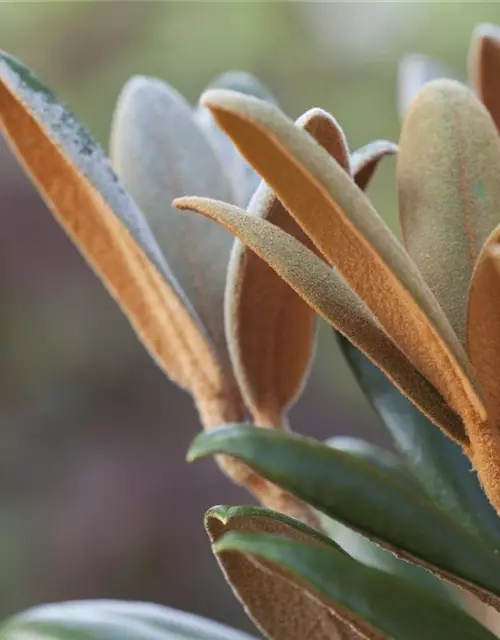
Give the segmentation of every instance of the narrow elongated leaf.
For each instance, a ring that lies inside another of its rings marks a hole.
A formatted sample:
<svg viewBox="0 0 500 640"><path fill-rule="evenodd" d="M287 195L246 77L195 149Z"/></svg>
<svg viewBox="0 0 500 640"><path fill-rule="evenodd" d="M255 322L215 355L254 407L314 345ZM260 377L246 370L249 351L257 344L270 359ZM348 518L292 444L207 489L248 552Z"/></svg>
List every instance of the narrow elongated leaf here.
<svg viewBox="0 0 500 640"><path fill-rule="evenodd" d="M408 466L427 494L434 502L449 512L452 517L464 527L488 541L493 549L500 549L500 520L485 495L469 460L464 454L459 446L441 432L398 391L381 371L372 365L364 355L340 335L338 335L339 344L364 393L381 418L392 437L396 446L405 458Z"/></svg>
<svg viewBox="0 0 500 640"><path fill-rule="evenodd" d="M352 639L361 637L340 617L334 616L318 602L311 598L306 589L296 585L269 566L255 558L250 559L243 555L223 554L217 557L227 580L248 614L260 630L268 637L278 640L301 640L306 637L315 640L322 640L327 638ZM293 540L299 540L313 546L334 547L339 553L343 553L333 542L316 531L278 513L253 507L229 507L219 506L209 510L205 517L205 525L212 543L216 544L227 532L246 532L279 534Z"/></svg>
<svg viewBox="0 0 500 640"><path fill-rule="evenodd" d="M9 143L56 218L86 258L127 315L131 323L155 359L175 382L208 398L217 398L218 420L225 414L241 415L240 406L233 402L210 340L202 331L199 321L175 281L144 217L118 180L103 152L87 131L41 82L17 60L5 54L0 54L0 126Z"/></svg>
<svg viewBox="0 0 500 640"><path fill-rule="evenodd" d="M208 136L220 158L224 170L236 194L236 204L246 207L260 183L260 178L257 174L241 155L231 140L217 125L209 109L200 104L195 112L195 120ZM252 75L243 71L231 71L223 74L212 81L206 89L228 89L238 91L245 94L254 96L273 104L277 104L276 99L269 90Z"/></svg>
<svg viewBox="0 0 500 640"><path fill-rule="evenodd" d="M351 156L351 167L354 179L359 188L363 190L367 189L380 162L384 157L393 155L398 152L398 145L385 140L378 140L370 143L353 152Z"/></svg>
<svg viewBox="0 0 500 640"><path fill-rule="evenodd" d="M239 458L264 477L333 518L351 527L400 557L430 570L446 580L469 591L488 604L500 609L500 561L489 548L455 522L443 511L433 506L421 493L398 481L393 474L387 474L348 454L333 449L309 439L267 429L234 426L215 430L197 437L190 448L189 460L212 454L222 453Z"/></svg>
<svg viewBox="0 0 500 640"><path fill-rule="evenodd" d="M421 54L410 54L402 59L399 65L398 74L398 108L400 117L404 118L414 100L427 83L440 78L449 78L453 77L451 71L438 62Z"/></svg>
<svg viewBox="0 0 500 640"><path fill-rule="evenodd" d="M488 412L488 422L470 436L473 447L473 462L481 473L481 478L487 494L500 495L500 404L498 368L500 361L500 341L499 337L500 307L500 227L498 227L486 242L474 270L469 296L468 313L468 348L471 360L477 372L478 379L484 390ZM493 505L500 511L500 499Z"/></svg>
<svg viewBox="0 0 500 640"><path fill-rule="evenodd" d="M469 75L478 95L490 113L498 130L500 131L500 29L494 25L486 24L481 24L474 31L471 43L469 57Z"/></svg>
<svg viewBox="0 0 500 640"><path fill-rule="evenodd" d="M74 637L80 640L123 640L128 637L137 640L252 640L251 636L198 616L158 605L145 603L107 600L74 601L40 606L9 618L0 625L0 640L67 640Z"/></svg>
<svg viewBox="0 0 500 640"><path fill-rule="evenodd" d="M339 271L347 283L364 302L382 326L419 371L438 389L448 403L469 422L480 423L486 418L485 408L475 388L473 373L464 351L439 305L423 280L416 266L375 211L366 197L345 172L312 138L298 128L274 106L234 92L218 90L205 93L204 102L211 110L220 126L230 135L247 159L269 185L322 253Z"/></svg>
<svg viewBox="0 0 500 640"><path fill-rule="evenodd" d="M457 415L450 409L436 390L415 369L373 318L359 299L346 284L340 275L312 252L294 238L267 221L244 212L227 204L198 198L185 198L175 201L177 207L196 211L213 218L224 225L262 258L322 317L355 344L378 366L385 371L391 380L431 419L459 441L463 435L463 425Z"/></svg>
<svg viewBox="0 0 500 640"><path fill-rule="evenodd" d="M385 473L392 474L397 478L398 482L405 483L415 489L417 485L402 458L398 457L386 449L368 442L360 438L345 436L335 436L325 441L326 444L336 450L345 452L362 460L376 468L380 468ZM378 368L370 364L378 372Z"/></svg>
<svg viewBox="0 0 500 640"><path fill-rule="evenodd" d="M410 640L453 638L457 640L493 640L494 636L475 620L446 600L400 579L390 577L384 573L361 564L331 548L310 546L306 543L271 535L243 533L232 533L224 537L214 548L218 554L236 557L242 555L264 561L287 576L291 582L308 589L317 602L322 604L326 611L335 608L350 611L357 622L357 616L364 618L367 626L363 637L380 640L390 638ZM325 638L334 638L325 634Z"/></svg>
<svg viewBox="0 0 500 640"><path fill-rule="evenodd" d="M500 139L490 116L484 107L468 88L456 81L442 80L429 83L418 97L403 124L398 157L397 176L400 216L406 247L445 312L460 340L465 344L466 306L467 294L473 268L483 243L497 224L500 193Z"/></svg>
<svg viewBox="0 0 500 640"><path fill-rule="evenodd" d="M259 257L237 239L232 251L228 272L225 303L226 311L226 333L234 369L246 402L256 423L262 426L278 427L286 423L286 411L299 395L307 377L314 348L316 329L316 315L313 309L303 301L297 293ZM313 109L302 116L297 122L297 126L303 127L331 153L335 153L349 171L349 153L342 131L331 115L319 109ZM251 201L249 210L254 216L268 220L311 248L311 243L268 186L262 183Z"/></svg>
<svg viewBox="0 0 500 640"><path fill-rule="evenodd" d="M441 597L452 598L453 594L452 588L427 570L398 558L392 553L341 523L321 514L321 522L327 534L354 558L365 564L375 567L392 575L404 578L413 584L419 585L426 589L434 591ZM384 474L393 475L397 481L408 485L415 489L417 485L415 480L411 475L401 459L385 449L367 442L359 438L336 436L327 440L325 444L337 450L345 452L364 461L375 469L380 468Z"/></svg>
<svg viewBox="0 0 500 640"><path fill-rule="evenodd" d="M203 326L204 332L209 335L229 380L233 376L226 348L223 324L223 302L227 265L234 238L225 230L212 225L198 216L184 216L170 204L174 198L193 193L233 202L235 197L218 157L194 120L193 110L181 95L161 80L138 76L129 80L121 91L114 114L111 131L110 152L114 168L146 218L163 253L179 285L194 308Z"/></svg>

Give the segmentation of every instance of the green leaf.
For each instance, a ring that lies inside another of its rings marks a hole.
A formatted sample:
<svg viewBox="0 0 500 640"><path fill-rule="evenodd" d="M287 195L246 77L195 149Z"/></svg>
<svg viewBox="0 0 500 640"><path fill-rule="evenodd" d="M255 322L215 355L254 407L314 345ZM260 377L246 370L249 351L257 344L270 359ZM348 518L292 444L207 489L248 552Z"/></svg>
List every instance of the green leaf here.
<svg viewBox="0 0 500 640"><path fill-rule="evenodd" d="M236 197L235 203L241 206L246 207L261 181L258 175L239 152L231 140L217 125L209 109L199 104L194 116L196 121L206 134L210 140L219 157L225 171L235 191ZM206 89L228 89L249 95L254 96L273 104L278 104L272 93L252 75L243 71L229 71L215 78Z"/></svg>
<svg viewBox="0 0 500 640"><path fill-rule="evenodd" d="M223 303L227 266L234 239L227 231L198 216L184 216L171 205L172 199L191 193L195 193L228 201L235 201L235 195L216 153L195 122L193 109L180 94L161 80L140 76L136 76L127 81L118 98L111 129L110 152L114 168L146 218L158 244L180 287L201 321L203 331L213 344L229 380L232 375L224 335Z"/></svg>
<svg viewBox="0 0 500 640"><path fill-rule="evenodd" d="M31 609L7 619L0 626L0 640L106 640L123 640L127 638L135 640L253 640L248 635L212 621L206 620L197 616L158 605L145 603L105 600L87 600L45 605Z"/></svg>
<svg viewBox="0 0 500 640"><path fill-rule="evenodd" d="M146 220L113 171L101 148L74 115L19 61L5 53L0 53L0 129L57 220L68 234L125 312L134 328L154 358L175 382L197 394L206 397L223 399L224 412L219 411L214 421L219 423L222 414L241 415L240 405L233 398L212 345L193 309L174 279Z"/></svg>
<svg viewBox="0 0 500 640"><path fill-rule="evenodd" d="M440 431L399 392L383 373L349 342L337 333L340 346L355 375L360 387L379 415L392 437L396 446L405 458L409 468L431 499L447 511L458 522L473 533L481 536L495 549L500 549L500 521L495 511L485 496L470 462L459 446L448 438Z"/></svg>
<svg viewBox="0 0 500 640"><path fill-rule="evenodd" d="M386 449L368 442L360 438L345 436L335 436L325 441L328 446L339 451L343 451L362 460L386 473L393 474L399 482L406 483L415 489L415 480L411 475L402 459L398 457Z"/></svg>
<svg viewBox="0 0 500 640"><path fill-rule="evenodd" d="M374 567L393 575L404 578L412 583L434 591L442 597L451 598L453 593L451 587L421 567L406 562L341 523L321 514L321 521L323 528L329 536L354 558L363 563ZM326 444L334 449L345 452L366 462L375 468L380 468L382 472L392 474L398 482L406 483L415 490L416 483L402 459L383 448L369 443L359 438L336 436L327 440ZM441 433L434 427L435 432Z"/></svg>
<svg viewBox="0 0 500 640"><path fill-rule="evenodd" d="M230 557L247 556L264 562L282 572L295 584L304 588L328 611L349 611L356 622L360 618L365 619L364 637L379 640L393 638L408 640L441 640L448 637L457 640L491 640L495 637L475 620L449 602L403 580L391 577L375 569L369 568L330 547L320 547L274 535L243 533L230 533L214 546L216 553Z"/></svg>
<svg viewBox="0 0 500 640"><path fill-rule="evenodd" d="M312 600L305 589L298 587L268 566L257 561L248 559L243 554L238 556L222 554L217 556L222 570L227 580L248 614L259 629L268 637L278 640L324 640L326 628L334 638L358 638L357 634L353 633L342 619L333 618L318 602ZM217 506L206 512L205 525L212 543L216 545L228 532L261 533L271 533L285 536L289 539L301 541L314 546L333 548L339 553L344 553L334 542L298 521L279 513L256 507L235 507Z"/></svg>
<svg viewBox="0 0 500 640"><path fill-rule="evenodd" d="M218 429L196 437L189 452L189 460L212 454L223 453L243 461L261 475L329 516L351 527L401 557L431 570L444 579L471 592L485 602L500 608L500 561L490 549L455 522L443 511L435 507L420 492L397 480L393 475L374 468L362 460L309 439L271 430L240 425Z"/></svg>

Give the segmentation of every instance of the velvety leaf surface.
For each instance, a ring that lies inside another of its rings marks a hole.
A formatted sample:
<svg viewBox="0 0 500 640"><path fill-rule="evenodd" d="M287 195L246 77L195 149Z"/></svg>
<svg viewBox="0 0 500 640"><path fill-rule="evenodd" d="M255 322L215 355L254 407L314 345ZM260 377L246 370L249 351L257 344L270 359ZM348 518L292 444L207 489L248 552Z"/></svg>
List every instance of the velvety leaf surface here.
<svg viewBox="0 0 500 640"><path fill-rule="evenodd" d="M433 506L420 492L397 480L393 474L384 473L356 457L333 449L309 439L266 429L233 426L214 430L195 439L188 454L191 460L210 454L223 453L240 459L263 476L333 518L349 526L403 558L429 569L448 581L469 591L484 601L498 608L500 604L500 561L490 549L455 522L443 511Z"/></svg>
<svg viewBox="0 0 500 640"><path fill-rule="evenodd" d="M313 309L263 260L237 239L231 254L226 287L226 333L236 377L255 422L262 426L278 427L286 423L286 410L299 395L307 377L314 348L316 329L316 315ZM297 125L306 129L325 148L349 168L349 153L343 132L333 117L319 109L311 109L297 121ZM287 232L307 246L313 248L308 238L266 184L262 183L250 203L249 210L254 216L267 220Z"/></svg>
<svg viewBox="0 0 500 640"><path fill-rule="evenodd" d="M441 432L398 391L381 371L370 363L364 355L340 335L338 335L339 344L356 377L364 393L381 418L392 437L396 446L404 457L409 468L430 498L437 504L449 512L452 517L464 527L485 539L495 549L500 548L500 521L494 509L488 501L472 468L471 463L459 446L448 438Z"/></svg>
<svg viewBox="0 0 500 640"><path fill-rule="evenodd" d="M118 99L111 128L110 152L114 168L146 218L160 247L180 286L194 308L222 363L227 377L231 380L232 372L226 349L223 322L223 301L227 266L233 241L231 234L198 216L184 216L170 204L174 198L193 193L228 201L235 201L232 187L225 175L217 154L195 122L192 108L181 95L161 80L138 76L126 82Z"/></svg>
<svg viewBox="0 0 500 640"><path fill-rule="evenodd" d="M195 210L214 219L223 224L259 256L265 260L318 314L344 334L387 374L400 389L436 423L459 439L463 431L462 422L446 404L441 396L415 369L373 318L365 306L347 285L340 275L300 242L271 223L227 204L198 198L183 198L174 203L181 209Z"/></svg>
<svg viewBox="0 0 500 640"><path fill-rule="evenodd" d="M238 151L231 140L217 125L209 109L200 104L196 110L194 116L196 121L209 138L219 156L225 172L235 192L237 205L246 207L260 183L260 178ZM222 74L211 82L207 89L228 89L254 96L271 103L276 104L276 99L262 83L249 73L242 71L231 71Z"/></svg>
<svg viewBox="0 0 500 640"><path fill-rule="evenodd" d="M481 253L474 271L469 295L468 316L468 348L471 360L477 372L478 379L483 387L488 409L488 421L471 433L471 442L473 446L473 462L480 471L484 486L498 513L500 509L500 389L498 370L500 363L500 333L500 226L491 235Z"/></svg>
<svg viewBox="0 0 500 640"><path fill-rule="evenodd" d="M118 180L102 150L83 126L31 72L15 59L5 54L0 54L0 119L1 129L22 165L58 220L119 303L155 359L177 383L211 398L219 398L226 393L226 387L219 364L194 312L173 278L145 218ZM224 413L238 415L240 411L235 408Z"/></svg>
<svg viewBox="0 0 500 640"><path fill-rule="evenodd" d="M252 640L251 636L212 621L187 613L150 603L103 600L87 600L52 604L37 607L9 618L0 625L0 640L7 640L179 640Z"/></svg>
<svg viewBox="0 0 500 640"><path fill-rule="evenodd" d="M291 582L308 590L326 610L337 608L347 610L354 616L356 625L358 617L363 617L371 628L363 629L365 638L378 639L393 638L412 640L453 638L457 640L491 640L495 637L475 620L449 602L404 580L388 576L383 572L365 566L331 547L316 546L279 536L247 533L230 533L214 546L219 555L245 556L265 561L288 576Z"/></svg>
<svg viewBox="0 0 500 640"><path fill-rule="evenodd" d="M217 90L205 93L204 102L211 110L220 126L230 135L247 159L269 185L328 261L336 267L347 283L364 302L378 321L413 364L441 393L450 405L468 421L481 422L485 416L485 408L475 389L472 370L464 351L443 312L411 259L375 211L366 197L345 172L312 138L298 128L274 106L250 97L228 91ZM464 432L461 440L468 440Z"/></svg>
<svg viewBox="0 0 500 640"><path fill-rule="evenodd" d="M481 24L474 31L471 43L469 57L469 75L478 95L490 113L498 130L500 130L500 30L497 26L486 24Z"/></svg>
<svg viewBox="0 0 500 640"><path fill-rule="evenodd" d="M465 345L466 305L468 289L474 265L484 242L498 222L498 202L500 198L500 140L493 122L485 108L466 86L452 80L440 80L428 84L414 103L403 124L397 168L398 197L402 228L406 247L442 307L459 338Z"/></svg>
<svg viewBox="0 0 500 640"><path fill-rule="evenodd" d="M342 620L318 602L311 598L306 589L298 586L264 562L238 554L221 554L217 558L227 580L248 614L260 630L268 637L278 640L290 640L308 638L315 640L337 639L342 640L353 639L361 637ZM293 519L265 509L253 507L230 507L218 506L209 510L205 517L205 525L212 543L216 544L227 532L266 533L282 535L292 540L297 540L316 546L334 547L339 553L343 553L332 541Z"/></svg>
<svg viewBox="0 0 500 640"><path fill-rule="evenodd" d="M370 183L375 173L380 162L384 157L393 155L398 152L398 146L391 142L384 140L378 140L369 143L353 152L350 159L352 172L355 182L361 190L366 190Z"/></svg>

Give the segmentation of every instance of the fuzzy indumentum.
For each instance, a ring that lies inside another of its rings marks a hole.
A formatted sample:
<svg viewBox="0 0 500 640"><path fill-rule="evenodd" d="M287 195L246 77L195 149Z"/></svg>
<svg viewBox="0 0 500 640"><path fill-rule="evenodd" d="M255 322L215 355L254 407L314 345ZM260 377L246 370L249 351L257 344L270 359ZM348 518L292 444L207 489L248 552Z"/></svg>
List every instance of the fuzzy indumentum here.
<svg viewBox="0 0 500 640"><path fill-rule="evenodd" d="M399 144L378 140L352 153L339 123L326 111L314 107L294 122L282 113L271 93L246 73L228 73L213 82L195 109L162 80L133 77L121 92L113 119L110 161L85 128L29 70L9 55L0 53L0 123L5 137L49 207L126 314L140 339L170 379L193 395L204 430L191 445L189 460L213 454L224 472L255 495L264 507L214 507L205 514L205 527L227 581L262 634L277 640L375 639L486 640L495 636L473 616L478 600L500 611L500 303L500 136L500 36L495 28L481 25L473 35L470 57L470 86L444 78L438 64L414 56L401 65L399 102L403 121ZM289 411L304 387L314 355L317 317L330 324L361 388L393 437L399 456L350 437L320 443L289 432ZM245 639L239 632L163 608L133 603L90 602L46 606L14 617L0 626L0 639L27 637L61 638L83 630L88 640L127 637L161 640L175 637ZM364 193L382 159L394 154L403 245L391 232Z"/></svg>

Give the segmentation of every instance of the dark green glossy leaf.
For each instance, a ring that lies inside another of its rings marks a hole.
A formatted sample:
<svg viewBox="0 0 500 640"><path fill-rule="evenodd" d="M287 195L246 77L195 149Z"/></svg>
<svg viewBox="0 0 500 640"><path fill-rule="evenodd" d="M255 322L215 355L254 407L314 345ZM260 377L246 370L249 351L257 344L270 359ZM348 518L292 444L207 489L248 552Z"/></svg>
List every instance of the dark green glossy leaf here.
<svg viewBox="0 0 500 640"><path fill-rule="evenodd" d="M206 620L197 616L158 605L145 603L105 600L87 600L46 605L31 609L8 619L0 625L0 640L185 640L253 640L248 635L212 621Z"/></svg>
<svg viewBox="0 0 500 640"><path fill-rule="evenodd" d="M325 441L326 444L334 449L345 452L360 459L365 461L375 467L392 474L401 482L406 483L415 488L415 480L409 472L403 460L384 448L366 441L360 438L345 436L335 436Z"/></svg>
<svg viewBox="0 0 500 640"><path fill-rule="evenodd" d="M304 437L241 425L219 428L195 438L188 455L191 460L211 454L223 453L242 460L264 477L333 518L351 527L407 560L428 568L443 578L468 590L498 608L500 601L500 561L489 548L454 521L443 511L434 506L420 492L397 480L393 475L374 468L362 460Z"/></svg>
<svg viewBox="0 0 500 640"><path fill-rule="evenodd" d="M491 640L495 637L477 622L451 603L407 582L361 564L332 548L315 546L273 535L235 533L226 535L214 548L218 554L243 554L271 564L285 572L293 582L310 590L326 609L344 609L365 620L372 629L367 629L365 637L374 639L391 638L402 640L442 640L446 638L457 640Z"/></svg>
<svg viewBox="0 0 500 640"><path fill-rule="evenodd" d="M390 574L404 578L413 583L434 591L443 597L449 598L453 597L453 591L451 587L438 578L422 568L399 559L391 553L343 524L320 513L321 522L326 533L346 551L353 557L363 563L382 570ZM403 460L385 449L358 438L337 436L326 441L327 445L356 457L381 470L385 473L393 474L396 479L414 488L418 486L416 480L410 473Z"/></svg>
<svg viewBox="0 0 500 640"><path fill-rule="evenodd" d="M401 394L380 370L376 367L357 349L340 335L336 334L341 348L355 375L363 391L379 415L392 436L395 444L406 459L408 467L434 502L444 508L463 526L484 538L496 549L500 549L500 520L483 492L470 462L459 446L448 438L438 429Z"/></svg>
<svg viewBox="0 0 500 640"><path fill-rule="evenodd" d="M338 612L339 617L335 617L319 603L311 599L307 589L296 585L271 566L240 554L224 554L217 556L224 575L249 616L263 633L274 640L325 640L325 636L342 640L359 638L358 634L352 631L343 619L342 612ZM206 512L205 523L211 541L214 545L229 532L261 533L282 535L289 539L300 541L312 546L320 546L334 549L339 553L344 553L335 543L315 530L290 517L263 508L242 506L238 507L217 506Z"/></svg>

